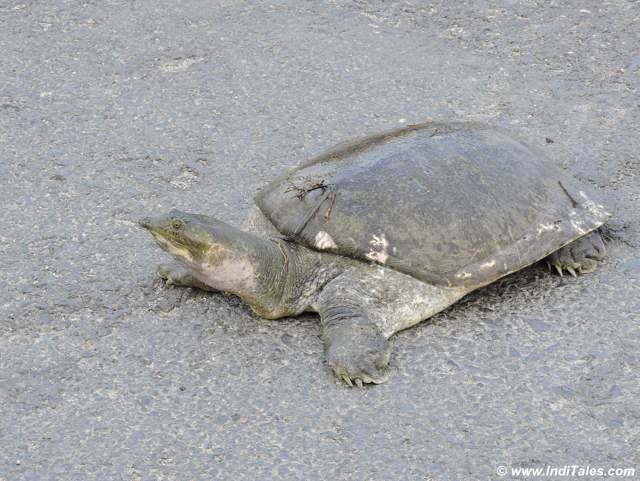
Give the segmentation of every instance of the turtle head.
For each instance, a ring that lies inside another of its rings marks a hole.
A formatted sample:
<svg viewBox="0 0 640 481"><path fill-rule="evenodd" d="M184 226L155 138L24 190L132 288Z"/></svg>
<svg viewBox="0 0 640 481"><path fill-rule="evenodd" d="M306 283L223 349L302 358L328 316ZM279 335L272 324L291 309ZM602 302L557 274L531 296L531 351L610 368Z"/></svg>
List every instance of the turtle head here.
<svg viewBox="0 0 640 481"><path fill-rule="evenodd" d="M228 292L239 296L260 316L273 319L301 313L308 308L309 296L300 296L301 288L310 277L306 266L309 261L317 273L318 255L300 246L290 245L283 241L262 237L243 231L210 216L194 214L174 210L164 215L141 219L139 225L150 232L159 246L190 268L191 273L202 283L216 290Z"/></svg>
<svg viewBox="0 0 640 481"><path fill-rule="evenodd" d="M229 239L225 227L230 227L209 217L174 210L166 214L155 217L144 218L139 221L139 225L149 231L161 248L192 267L211 260L211 256L214 252L218 253L217 259L222 260L225 245Z"/></svg>
<svg viewBox="0 0 640 481"><path fill-rule="evenodd" d="M276 245L267 239L245 232L210 216L194 214L174 210L164 215L141 219L139 225L149 231L161 248L188 266L200 281L217 290L233 293L248 301L261 302L261 298L271 294L276 284L271 280L276 273L281 272L282 256Z"/></svg>

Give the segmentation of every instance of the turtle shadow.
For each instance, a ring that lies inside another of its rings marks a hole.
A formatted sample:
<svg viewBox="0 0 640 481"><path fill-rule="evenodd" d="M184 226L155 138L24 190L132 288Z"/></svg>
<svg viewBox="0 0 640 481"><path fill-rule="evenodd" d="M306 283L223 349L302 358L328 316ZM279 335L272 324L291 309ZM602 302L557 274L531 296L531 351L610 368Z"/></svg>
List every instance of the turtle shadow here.
<svg viewBox="0 0 640 481"><path fill-rule="evenodd" d="M521 306L525 308L528 303L534 299L538 300L560 285L563 281L561 277L554 274L548 269L544 259L526 268L508 275L492 283L477 289L439 313L426 320L420 325L425 326L443 322L450 322L456 319L466 323L471 318L484 317L488 314L500 311L509 312L508 306Z"/></svg>

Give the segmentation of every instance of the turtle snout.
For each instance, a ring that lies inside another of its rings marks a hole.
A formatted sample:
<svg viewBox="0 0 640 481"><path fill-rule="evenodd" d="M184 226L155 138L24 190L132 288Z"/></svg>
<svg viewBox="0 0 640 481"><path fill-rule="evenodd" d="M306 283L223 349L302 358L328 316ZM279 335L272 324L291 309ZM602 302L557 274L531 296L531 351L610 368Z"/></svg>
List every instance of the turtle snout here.
<svg viewBox="0 0 640 481"><path fill-rule="evenodd" d="M145 217L138 220L138 225L143 228L146 229L150 229L152 222L151 218L147 217Z"/></svg>

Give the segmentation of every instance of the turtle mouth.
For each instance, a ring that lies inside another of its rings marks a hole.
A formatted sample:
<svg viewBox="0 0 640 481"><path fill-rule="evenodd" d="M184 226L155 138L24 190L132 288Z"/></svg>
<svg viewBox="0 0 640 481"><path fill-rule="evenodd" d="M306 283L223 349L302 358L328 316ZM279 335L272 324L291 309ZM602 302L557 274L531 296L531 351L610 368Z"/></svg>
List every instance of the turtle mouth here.
<svg viewBox="0 0 640 481"><path fill-rule="evenodd" d="M177 258L192 264L195 261L194 257L194 253L199 251L187 242L184 242L172 235L167 236L151 231L151 233L157 245L165 251Z"/></svg>

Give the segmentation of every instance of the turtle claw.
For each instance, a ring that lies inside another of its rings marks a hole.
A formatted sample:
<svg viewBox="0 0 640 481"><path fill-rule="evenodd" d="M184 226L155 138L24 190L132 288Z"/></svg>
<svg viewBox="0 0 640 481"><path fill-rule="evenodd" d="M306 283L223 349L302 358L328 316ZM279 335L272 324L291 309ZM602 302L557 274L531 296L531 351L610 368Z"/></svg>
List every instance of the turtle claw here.
<svg viewBox="0 0 640 481"><path fill-rule="evenodd" d="M387 382L389 378L389 375L386 369L377 372L375 376L371 376L364 372L360 372L356 374L350 374L345 371L343 367L334 367L333 369L338 379L351 387L356 386L359 388L363 388L367 384L381 384Z"/></svg>
<svg viewBox="0 0 640 481"><path fill-rule="evenodd" d="M560 277L563 277L563 273L562 268L558 265L554 265L555 268Z"/></svg>
<svg viewBox="0 0 640 481"><path fill-rule="evenodd" d="M576 278L578 274L583 274L590 273L596 270L599 261L604 259L606 250L599 232L593 232L563 247L546 258L547 265L551 264L562 278L564 269L572 276Z"/></svg>
<svg viewBox="0 0 640 481"><path fill-rule="evenodd" d="M351 379L348 375L342 375L342 380L346 383L351 387L353 387L353 383Z"/></svg>
<svg viewBox="0 0 640 481"><path fill-rule="evenodd" d="M363 373L359 374L358 377L352 377L347 374L336 374L339 380L343 382L350 387L354 387L354 385L359 388L363 388L367 384L380 384L384 383L388 381L388 374L385 372L380 375L379 377L373 378Z"/></svg>

